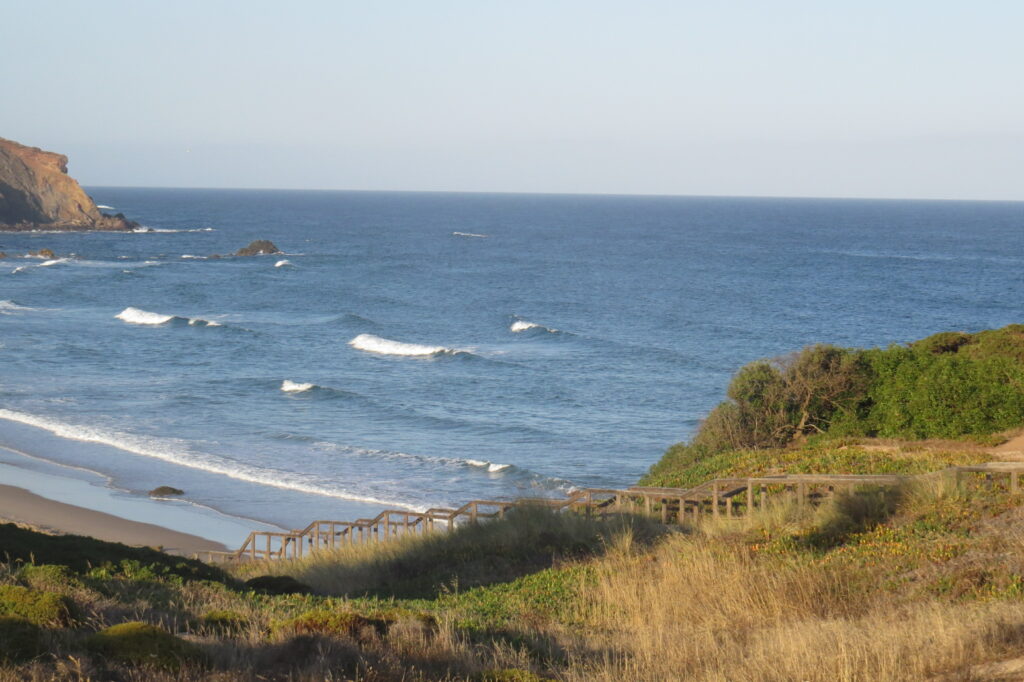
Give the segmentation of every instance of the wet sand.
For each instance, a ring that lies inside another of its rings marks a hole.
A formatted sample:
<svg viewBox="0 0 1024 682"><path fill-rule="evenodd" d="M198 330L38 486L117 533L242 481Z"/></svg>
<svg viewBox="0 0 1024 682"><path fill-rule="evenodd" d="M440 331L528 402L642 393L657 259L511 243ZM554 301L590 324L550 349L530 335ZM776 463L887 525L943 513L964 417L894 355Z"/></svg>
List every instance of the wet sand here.
<svg viewBox="0 0 1024 682"><path fill-rule="evenodd" d="M45 498L22 488L0 484L0 519L26 525L47 532L82 535L104 540L139 546L162 547L164 551L176 554L186 554L209 551L223 551L227 549L223 544L200 537L172 530L153 524L130 520L102 512Z"/></svg>

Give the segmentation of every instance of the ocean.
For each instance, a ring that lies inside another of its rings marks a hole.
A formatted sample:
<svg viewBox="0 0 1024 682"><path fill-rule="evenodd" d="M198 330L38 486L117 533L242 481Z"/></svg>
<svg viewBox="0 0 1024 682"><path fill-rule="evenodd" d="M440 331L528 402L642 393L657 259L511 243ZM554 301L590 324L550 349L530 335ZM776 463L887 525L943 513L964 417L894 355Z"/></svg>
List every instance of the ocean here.
<svg viewBox="0 0 1024 682"><path fill-rule="evenodd" d="M943 330L978 330L1024 321L1024 203L118 188L93 187L93 199L151 228L147 233L0 233L0 250L15 255L46 247L58 254L55 259L9 257L0 263L0 463L82 479L132 498L162 484L182 488L187 505L286 528L301 528L314 519L351 519L373 515L384 507L416 509L456 505L468 500L561 495L575 487L632 485L670 445L690 436L702 417L723 398L729 378L742 364L820 342L864 347L902 343ZM212 259L211 254L230 254L255 239L271 239L285 255Z"/></svg>

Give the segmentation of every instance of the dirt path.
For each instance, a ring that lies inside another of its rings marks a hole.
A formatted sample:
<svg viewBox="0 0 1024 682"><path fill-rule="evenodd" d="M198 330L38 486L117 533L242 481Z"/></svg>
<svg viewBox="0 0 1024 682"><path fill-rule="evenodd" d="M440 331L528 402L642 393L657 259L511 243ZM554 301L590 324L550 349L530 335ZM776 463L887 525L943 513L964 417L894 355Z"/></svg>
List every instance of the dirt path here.
<svg viewBox="0 0 1024 682"><path fill-rule="evenodd" d="M1024 434L1020 434L1006 442L988 450L992 455L1002 461L1024 461Z"/></svg>

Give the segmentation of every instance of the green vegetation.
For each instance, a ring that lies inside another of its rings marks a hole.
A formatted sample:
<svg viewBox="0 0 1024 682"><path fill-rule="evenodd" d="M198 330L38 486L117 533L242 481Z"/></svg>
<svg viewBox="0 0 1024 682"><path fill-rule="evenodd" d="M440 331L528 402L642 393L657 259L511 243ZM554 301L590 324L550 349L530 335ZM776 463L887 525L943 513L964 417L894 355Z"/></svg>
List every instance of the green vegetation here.
<svg viewBox="0 0 1024 682"><path fill-rule="evenodd" d="M760 473L801 462L805 471L859 473L858 467L870 461L872 472L913 473L964 461L959 446L952 444L947 455L932 453L927 457L867 456L864 449L843 456L837 454L842 446L854 447L862 438L955 439L982 442L986 436L1024 425L1024 324L976 333L940 333L906 346L865 350L816 345L781 359L756 361L742 368L728 385L727 399L710 413L690 442L673 445L642 482L652 485L691 485L721 473Z"/></svg>
<svg viewBox="0 0 1024 682"><path fill-rule="evenodd" d="M55 536L36 533L9 523L0 523L0 558L13 562L62 565L76 572L96 569L111 575L145 571L154 576L176 576L183 580L224 580L227 576L219 569L195 560L171 556L151 548L135 548L124 545L71 535Z"/></svg>
<svg viewBox="0 0 1024 682"><path fill-rule="evenodd" d="M50 625L59 626L69 624L72 619L74 604L67 598L61 595L50 592L42 592L18 585L0 585L0 614L5 615L22 617L38 625Z"/></svg>
<svg viewBox="0 0 1024 682"><path fill-rule="evenodd" d="M916 478L894 488L861 487L801 504L781 494L740 518L704 516L672 529L643 516L589 517L537 507L510 511L504 519L460 526L453 531L345 547L295 560L231 564L228 573L201 563L78 537L57 538L5 525L0 530L0 657L0 679L309 680L514 682L656 680L1010 679L1024 655L1024 491L1012 489L1008 474L965 473ZM939 334L906 347L861 351L815 346L785 360L755 363L741 370L729 388L729 400L711 414L691 443L673 446L645 479L652 484L688 487L715 477L771 473L924 473L991 460L990 447L1005 440L1005 429L1024 427L1020 398L1024 326L974 334Z"/></svg>
<svg viewBox="0 0 1024 682"><path fill-rule="evenodd" d="M211 611L203 615L201 623L212 631L223 634L236 634L242 631L247 623L247 619L241 614L236 611L221 609Z"/></svg>
<svg viewBox="0 0 1024 682"><path fill-rule="evenodd" d="M87 647L104 658L123 663L173 670L178 670L185 662L199 662L202 658L202 652L195 646L174 636L161 628L141 622L126 622L103 629L87 639Z"/></svg>

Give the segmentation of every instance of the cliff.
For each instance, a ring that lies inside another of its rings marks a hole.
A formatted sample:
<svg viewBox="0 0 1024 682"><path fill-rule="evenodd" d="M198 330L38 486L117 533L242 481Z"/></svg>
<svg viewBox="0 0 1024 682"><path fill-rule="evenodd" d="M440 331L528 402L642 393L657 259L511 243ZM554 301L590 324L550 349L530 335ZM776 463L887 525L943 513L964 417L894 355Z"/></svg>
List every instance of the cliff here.
<svg viewBox="0 0 1024 682"><path fill-rule="evenodd" d="M111 216L102 214L93 201L67 172L67 157L0 138L0 230L106 230L123 231L132 229L138 225L121 215Z"/></svg>

